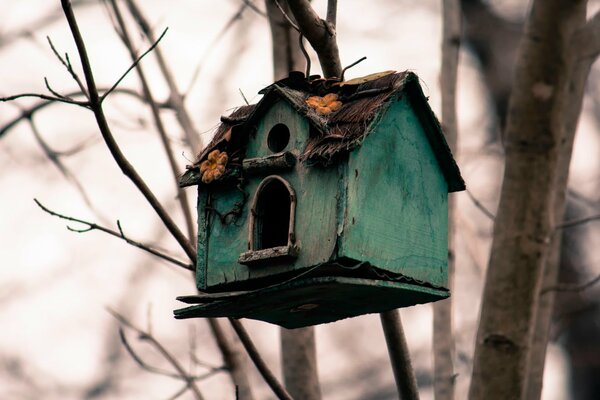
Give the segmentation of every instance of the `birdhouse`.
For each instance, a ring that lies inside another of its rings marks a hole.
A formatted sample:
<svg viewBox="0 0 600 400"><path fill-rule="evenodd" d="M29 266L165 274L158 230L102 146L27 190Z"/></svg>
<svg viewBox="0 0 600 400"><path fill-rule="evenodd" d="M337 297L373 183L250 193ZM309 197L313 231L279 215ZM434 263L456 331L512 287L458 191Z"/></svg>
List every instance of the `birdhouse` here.
<svg viewBox="0 0 600 400"><path fill-rule="evenodd" d="M262 90L263 97L257 104L243 106L222 118L213 140L181 178L180 186L198 185L197 287L202 294L177 298L191 306L174 311L176 318L217 317L252 318L292 328L330 322L345 318L440 300L448 297L447 276L448 193L463 190L465 185L438 123L420 87L418 78L414 73L389 71L345 82L309 77L296 72Z"/></svg>

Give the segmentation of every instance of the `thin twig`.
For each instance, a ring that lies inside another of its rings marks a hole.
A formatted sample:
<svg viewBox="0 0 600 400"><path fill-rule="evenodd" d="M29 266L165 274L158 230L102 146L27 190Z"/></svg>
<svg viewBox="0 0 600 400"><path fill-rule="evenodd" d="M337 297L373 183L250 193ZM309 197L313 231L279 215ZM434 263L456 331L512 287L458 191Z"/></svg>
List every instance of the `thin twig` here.
<svg viewBox="0 0 600 400"><path fill-rule="evenodd" d="M123 325L138 333L140 340L148 341L175 369L182 379L186 381L196 400L203 400L203 397L195 381L185 370L173 355L170 354L166 349L158 340L148 333L136 327L123 316L114 310L109 308L106 310Z"/></svg>
<svg viewBox="0 0 600 400"><path fill-rule="evenodd" d="M22 112L17 116L5 124L4 126L0 127L0 137L1 137L10 130L14 127L20 122L28 119L33 116L36 112L41 110L50 105L56 104L57 100L53 99L51 100L45 99L45 101L37 103L32 106L27 108L23 108L19 107ZM127 94L137 98L143 100L142 96L134 90L123 88L114 90L114 94L118 93ZM80 91L75 91L64 95L69 98L86 95Z"/></svg>
<svg viewBox="0 0 600 400"><path fill-rule="evenodd" d="M123 154L115 140L110 129L102 108L102 103L98 93L84 41L80 31L69 0L61 0L61 4L77 47L85 77L90 99L90 107L94 113L99 129L106 144L113 158L125 176L127 176L134 184L150 204L166 227L188 256L195 265L197 256L194 248L190 242L180 230L170 216L162 206L156 197Z"/></svg>
<svg viewBox="0 0 600 400"><path fill-rule="evenodd" d="M169 88L170 93L169 98L169 105L175 112L176 117L185 134L186 139L194 154L202 148L202 142L199 135L185 106L183 97L178 88L171 70L163 55L160 47L156 47L154 54L156 58L159 68ZM132 16L149 42L155 42L155 35L148 21L134 0L126 0L127 6Z"/></svg>
<svg viewBox="0 0 600 400"><path fill-rule="evenodd" d="M542 295L552 291L559 292L580 292L585 290L591 287L600 281L600 274L595 277L589 281L582 284L557 284L557 285L544 288L539 294Z"/></svg>
<svg viewBox="0 0 600 400"><path fill-rule="evenodd" d="M358 60L343 68L340 79L342 81L344 81L344 77L346 70L347 70L352 67L367 59L367 58L365 55Z"/></svg>
<svg viewBox="0 0 600 400"><path fill-rule="evenodd" d="M20 98L33 97L54 102L58 102L76 105L85 108L90 108L90 103L87 101L82 101L72 100L65 97L50 96L42 94L30 93L20 93L22 94L13 95L5 97L0 97L0 102L7 102L15 100Z"/></svg>
<svg viewBox="0 0 600 400"><path fill-rule="evenodd" d="M310 75L311 65L311 60L309 55L304 45L304 37L302 33L300 33L298 37L299 37L299 45L300 49L304 56L306 61L305 77L308 79Z"/></svg>
<svg viewBox="0 0 600 400"><path fill-rule="evenodd" d="M186 264L151 247L142 243L133 240L124 235L118 221L119 232L113 230L94 223L61 214L47 208L36 199L34 201L42 210L51 215L65 220L79 223L88 226L84 229L77 229L67 226L68 229L74 232L81 233L88 232L94 230L98 230L123 240L132 246L137 247L156 256L172 263L185 269L193 271L195 270L194 265Z"/></svg>
<svg viewBox="0 0 600 400"><path fill-rule="evenodd" d="M141 60L155 48L165 35L168 31L168 27L163 30L163 31L156 41L143 53L133 61L133 62L130 66L112 86L109 90L104 93L100 98L100 103L113 91L128 74L129 72L139 64Z"/></svg>
<svg viewBox="0 0 600 400"><path fill-rule="evenodd" d="M43 138L32 116L27 120L29 120L30 127L34 137L42 149L43 152L50 161L60 172L66 180L73 184L86 204L90 209L95 211L95 208L85 190L75 175L61 162L59 153L53 150Z"/></svg>
<svg viewBox="0 0 600 400"><path fill-rule="evenodd" d="M59 98L67 100L73 100L69 98L63 95L62 95L56 91L51 87L47 78L45 76L44 79L43 77L44 81L46 87L50 93Z"/></svg>
<svg viewBox="0 0 600 400"><path fill-rule="evenodd" d="M187 384L186 384L171 396L166 399L169 400L175 400L177 399L185 393L189 388Z"/></svg>
<svg viewBox="0 0 600 400"><path fill-rule="evenodd" d="M200 74L203 65L202 61L208 59L212 52L216 47L219 42L229 30L235 23L237 21L241 19L243 13L248 6L245 2L241 6L227 22L212 41L209 45L207 49L202 55L197 65L187 86L183 96L184 98L190 93L196 82Z"/></svg>
<svg viewBox="0 0 600 400"><path fill-rule="evenodd" d="M240 321L233 318L228 318L234 330L243 344L246 350L263 378L278 398L282 400L292 400L292 398L286 390L272 373L260 355L254 344Z"/></svg>
<svg viewBox="0 0 600 400"><path fill-rule="evenodd" d="M65 53L65 59L63 59L56 49L52 41L49 36L46 36L48 42L53 52L58 59L61 63L67 70L82 92L85 96L85 97L89 99L89 97L84 85L79 77L75 72L73 68L69 58L68 53Z"/></svg>
<svg viewBox="0 0 600 400"><path fill-rule="evenodd" d="M302 34L302 32L298 26L298 25L295 24L291 18L285 11L278 1L279 0L274 0L274 2L280 11L281 13L293 29Z"/></svg>
<svg viewBox="0 0 600 400"><path fill-rule="evenodd" d="M576 219L569 221L564 222L556 226L556 229L563 229L570 228L590 222L600 220L600 214L596 214L591 216L579 219Z"/></svg>
<svg viewBox="0 0 600 400"><path fill-rule="evenodd" d="M260 9L250 0L242 0L244 4L245 4L251 9L258 14L264 17L268 17L266 12L265 12Z"/></svg>
<svg viewBox="0 0 600 400"><path fill-rule="evenodd" d="M180 174L171 145L167 136L166 130L162 121L158 106L155 100L141 64L137 64L136 71L139 77L147 103L150 108L153 119L166 155L169 163L177 196L187 229L187 234L190 241L194 240L195 236L195 225L191 213L186 191L178 185L178 181ZM110 0L111 5L119 27L122 33L122 39L125 46L128 50L131 58L135 61L137 59L135 51L125 23L119 8L115 0Z"/></svg>
<svg viewBox="0 0 600 400"><path fill-rule="evenodd" d="M187 379L179 374L149 365L137 354L129 342L122 327L119 327L119 335L122 343L128 353L134 361L141 368L152 373L176 379L187 381ZM224 371L224 368L212 368L210 371L200 375L190 375L188 379L201 380L208 378L216 373ZM147 336L152 336L149 330L143 334Z"/></svg>
<svg viewBox="0 0 600 400"><path fill-rule="evenodd" d="M495 215L491 212L476 198L474 196L467 188L466 192L468 196L475 206L486 216L492 221L495 221Z"/></svg>

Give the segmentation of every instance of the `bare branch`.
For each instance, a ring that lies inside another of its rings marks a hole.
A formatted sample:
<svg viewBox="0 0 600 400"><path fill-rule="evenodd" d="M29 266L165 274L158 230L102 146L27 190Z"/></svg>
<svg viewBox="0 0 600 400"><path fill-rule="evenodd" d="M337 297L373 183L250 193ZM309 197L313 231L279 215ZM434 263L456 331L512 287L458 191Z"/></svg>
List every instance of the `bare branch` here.
<svg viewBox="0 0 600 400"><path fill-rule="evenodd" d="M180 173L174 154L161 118L158 106L155 100L142 67L139 63L136 69L141 83L144 95L152 113L153 119L168 160L173 177L173 181L182 213L186 224L188 237L191 242L195 237L195 225L191 213L186 192L178 184ZM122 34L121 38L129 52L131 57L134 62L138 59L126 26L119 8L115 0L111 0L110 2L120 30Z"/></svg>
<svg viewBox="0 0 600 400"><path fill-rule="evenodd" d="M336 38L335 27L327 21L321 19L316 13L308 0L298 0L287 2L302 33L310 43L317 53L325 77L340 77L342 69Z"/></svg>
<svg viewBox="0 0 600 400"><path fill-rule="evenodd" d="M61 0L62 6L78 50L82 65L90 98L90 107L94 113L98 126L106 144L111 154L125 176L127 176L134 184L150 204L162 221L165 226L180 245L194 265L196 262L196 253L194 248L190 242L179 229L175 223L146 184L126 158L124 156L114 138L108 124L102 108L102 102L99 96L83 39L80 32L69 0Z"/></svg>
<svg viewBox="0 0 600 400"><path fill-rule="evenodd" d="M51 210L44 206L36 199L34 199L35 203L44 211L49 214L65 220L79 223L88 226L84 229L77 229L67 226L68 229L74 232L82 233L94 230L98 230L123 240L132 246L137 247L156 256L172 263L187 270L196 271L193 265L186 264L151 247L142 243L133 240L124 235L118 221L119 232L113 230L94 223L61 214Z"/></svg>
<svg viewBox="0 0 600 400"><path fill-rule="evenodd" d="M73 100L69 98L63 95L62 95L56 91L51 87L47 78L45 76L44 78L44 82L47 89L55 96L61 99L68 100Z"/></svg>
<svg viewBox="0 0 600 400"><path fill-rule="evenodd" d="M587 217L564 222L556 226L556 229L564 229L573 227L581 225L590 222L600 220L600 214L598 214Z"/></svg>
<svg viewBox="0 0 600 400"><path fill-rule="evenodd" d="M202 65L203 60L208 59L213 50L214 50L219 42L236 22L241 19L243 13L248 6L245 2L232 16L223 27L216 36L210 44L207 49L200 58L200 60L192 75L192 77L184 93L184 98L191 91L196 82L202 68L203 64Z"/></svg>
<svg viewBox="0 0 600 400"><path fill-rule="evenodd" d="M21 109L21 113L16 117L5 124L4 126L0 127L0 137L1 137L22 121L31 118L36 112L41 110L50 105L55 104L61 100L51 99L53 100L45 99L45 101L35 104L28 108L24 108L18 107ZM114 90L114 93L128 94L139 99L144 100L142 96L137 92L130 89L123 88ZM65 97L69 98L79 96L83 96L87 95L79 91L66 94Z"/></svg>
<svg viewBox="0 0 600 400"><path fill-rule="evenodd" d="M225 365L230 373L232 381L239 391L239 400L250 400L254 399L251 388L246 369L246 363L242 351L237 349L240 347L239 342L234 343L228 339L217 319L213 318L208 318L207 320L218 347L221 352Z"/></svg>
<svg viewBox="0 0 600 400"><path fill-rule="evenodd" d="M203 397L193 377L189 375L173 355L171 355L159 341L150 334L136 327L122 315L108 307L107 311L123 325L138 333L139 339L147 341L173 366L181 378L186 381L196 400L203 400ZM120 337L124 338L124 334Z"/></svg>
<svg viewBox="0 0 600 400"><path fill-rule="evenodd" d="M63 59L56 49L54 45L49 36L46 36L48 42L53 52L58 59L61 63L67 70L82 92L85 96L85 97L89 99L89 97L85 87L79 77L75 72L72 66L69 58L68 53L65 53L65 59Z"/></svg>
<svg viewBox="0 0 600 400"><path fill-rule="evenodd" d="M492 221L495 221L495 215L484 206L467 188L466 192L469 198L478 209L487 217Z"/></svg>
<svg viewBox="0 0 600 400"><path fill-rule="evenodd" d="M600 274L595 277L589 281L582 284L557 284L557 285L544 288L539 294L542 295L552 291L559 292L580 292L585 290L591 287L600 281Z"/></svg>
<svg viewBox="0 0 600 400"><path fill-rule="evenodd" d="M15 100L21 98L32 97L39 98L45 100L54 102L58 102L76 105L85 108L90 108L90 103L87 101L78 101L69 99L65 97L51 96L41 94L31 93L23 93L19 94L5 97L0 97L0 102L6 102Z"/></svg>
<svg viewBox="0 0 600 400"><path fill-rule="evenodd" d="M188 380L177 373L175 373L156 367L147 364L135 351L129 342L122 327L119 327L119 335L122 343L126 350L139 367L149 372L160 375L170 377L175 379ZM216 373L224 371L223 367L219 368L213 368L208 372L201 375L189 376L189 379L200 380L208 378ZM145 334L147 336L152 336L148 330Z"/></svg>
<svg viewBox="0 0 600 400"><path fill-rule="evenodd" d="M267 17L267 13L258 8L251 0L242 0L244 4L245 4L251 9L258 14L264 17Z"/></svg>
<svg viewBox="0 0 600 400"><path fill-rule="evenodd" d="M336 25L337 11L337 0L328 0L327 8L326 21L335 29Z"/></svg>
<svg viewBox="0 0 600 400"><path fill-rule="evenodd" d="M232 318L228 318L232 326L261 375L265 381L280 400L294 400L269 369L257 350L247 332L239 320Z"/></svg>
<svg viewBox="0 0 600 400"><path fill-rule="evenodd" d="M147 50L134 60L130 66L113 85L113 86L100 97L100 103L113 91L128 74L132 69L136 67L143 58L149 53L156 48L156 47L168 31L168 27L163 30L163 32L159 37Z"/></svg>
<svg viewBox="0 0 600 400"><path fill-rule="evenodd" d="M34 137L42 149L43 152L53 165L57 168L67 181L71 182L79 193L86 204L91 210L95 209L88 195L84 188L73 173L61 162L59 153L53 150L43 138L32 117L29 117L29 123Z"/></svg>
<svg viewBox="0 0 600 400"><path fill-rule="evenodd" d="M274 0L275 5L276 5L285 19L287 20L288 24L298 32L301 33L301 31L300 29L294 22L286 12L283 8L278 1L279 0Z"/></svg>
<svg viewBox="0 0 600 400"><path fill-rule="evenodd" d="M160 47L156 47L154 54L157 60L160 69L170 90L169 103L170 107L175 111L175 115L184 132L188 143L191 148L193 155L202 148L202 142L199 134L194 126L184 103L184 99L177 86L172 73L164 57ZM144 34L150 42L155 42L155 35L146 18L134 0L125 0L131 14Z"/></svg>

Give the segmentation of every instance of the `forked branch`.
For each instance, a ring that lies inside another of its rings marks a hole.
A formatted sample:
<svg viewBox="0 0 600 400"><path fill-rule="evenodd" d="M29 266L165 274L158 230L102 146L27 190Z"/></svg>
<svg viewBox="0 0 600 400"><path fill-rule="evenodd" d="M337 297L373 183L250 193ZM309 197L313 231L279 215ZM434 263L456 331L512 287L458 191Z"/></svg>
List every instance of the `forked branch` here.
<svg viewBox="0 0 600 400"><path fill-rule="evenodd" d="M165 226L176 240L194 264L196 261L196 253L194 248L172 219L146 184L134 168L125 157L120 148L116 142L107 122L102 106L102 98L99 96L83 38L81 34L69 0L61 0L62 7L68 23L78 51L85 77L90 100L90 107L94 113L99 128L103 138L113 158L125 176L130 179L146 199L162 221ZM130 69L134 67L138 63L135 63Z"/></svg>
<svg viewBox="0 0 600 400"><path fill-rule="evenodd" d="M124 234L120 222L117 220L118 232L91 222L61 214L47 208L36 199L34 199L35 203L44 211L49 214L65 220L85 225L87 227L83 229L78 229L67 226L67 229L74 232L83 233L95 230L101 231L110 235L118 238L133 246L141 249L160 258L185 269L195 271L194 265L187 264L161 252L145 244L131 239Z"/></svg>
<svg viewBox="0 0 600 400"><path fill-rule="evenodd" d="M140 340L145 340L155 348L174 368L179 376L187 383L187 387L191 390L196 400L202 400L204 399L195 381L194 377L187 373L183 367L171 353L151 334L136 327L122 315L112 309L108 309L108 312L114 317L123 325L136 332ZM122 333L121 338L125 337Z"/></svg>

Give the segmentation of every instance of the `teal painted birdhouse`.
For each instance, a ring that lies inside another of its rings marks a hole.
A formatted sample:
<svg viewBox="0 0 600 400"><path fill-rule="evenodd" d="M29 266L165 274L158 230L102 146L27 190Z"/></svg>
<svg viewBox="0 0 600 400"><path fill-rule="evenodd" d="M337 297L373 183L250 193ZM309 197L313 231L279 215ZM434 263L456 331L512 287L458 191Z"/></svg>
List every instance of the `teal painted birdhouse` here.
<svg viewBox="0 0 600 400"><path fill-rule="evenodd" d="M227 317L260 319L289 328L296 328L448 298L447 275L448 193L463 190L465 185L438 123L425 98L416 75L410 72L388 72L341 83L294 73L262 90L263 98L255 105L242 106L222 120L213 140L181 178L181 186L198 185L198 238L197 285L202 294L177 298L192 306L174 311L176 318L207 317Z"/></svg>

